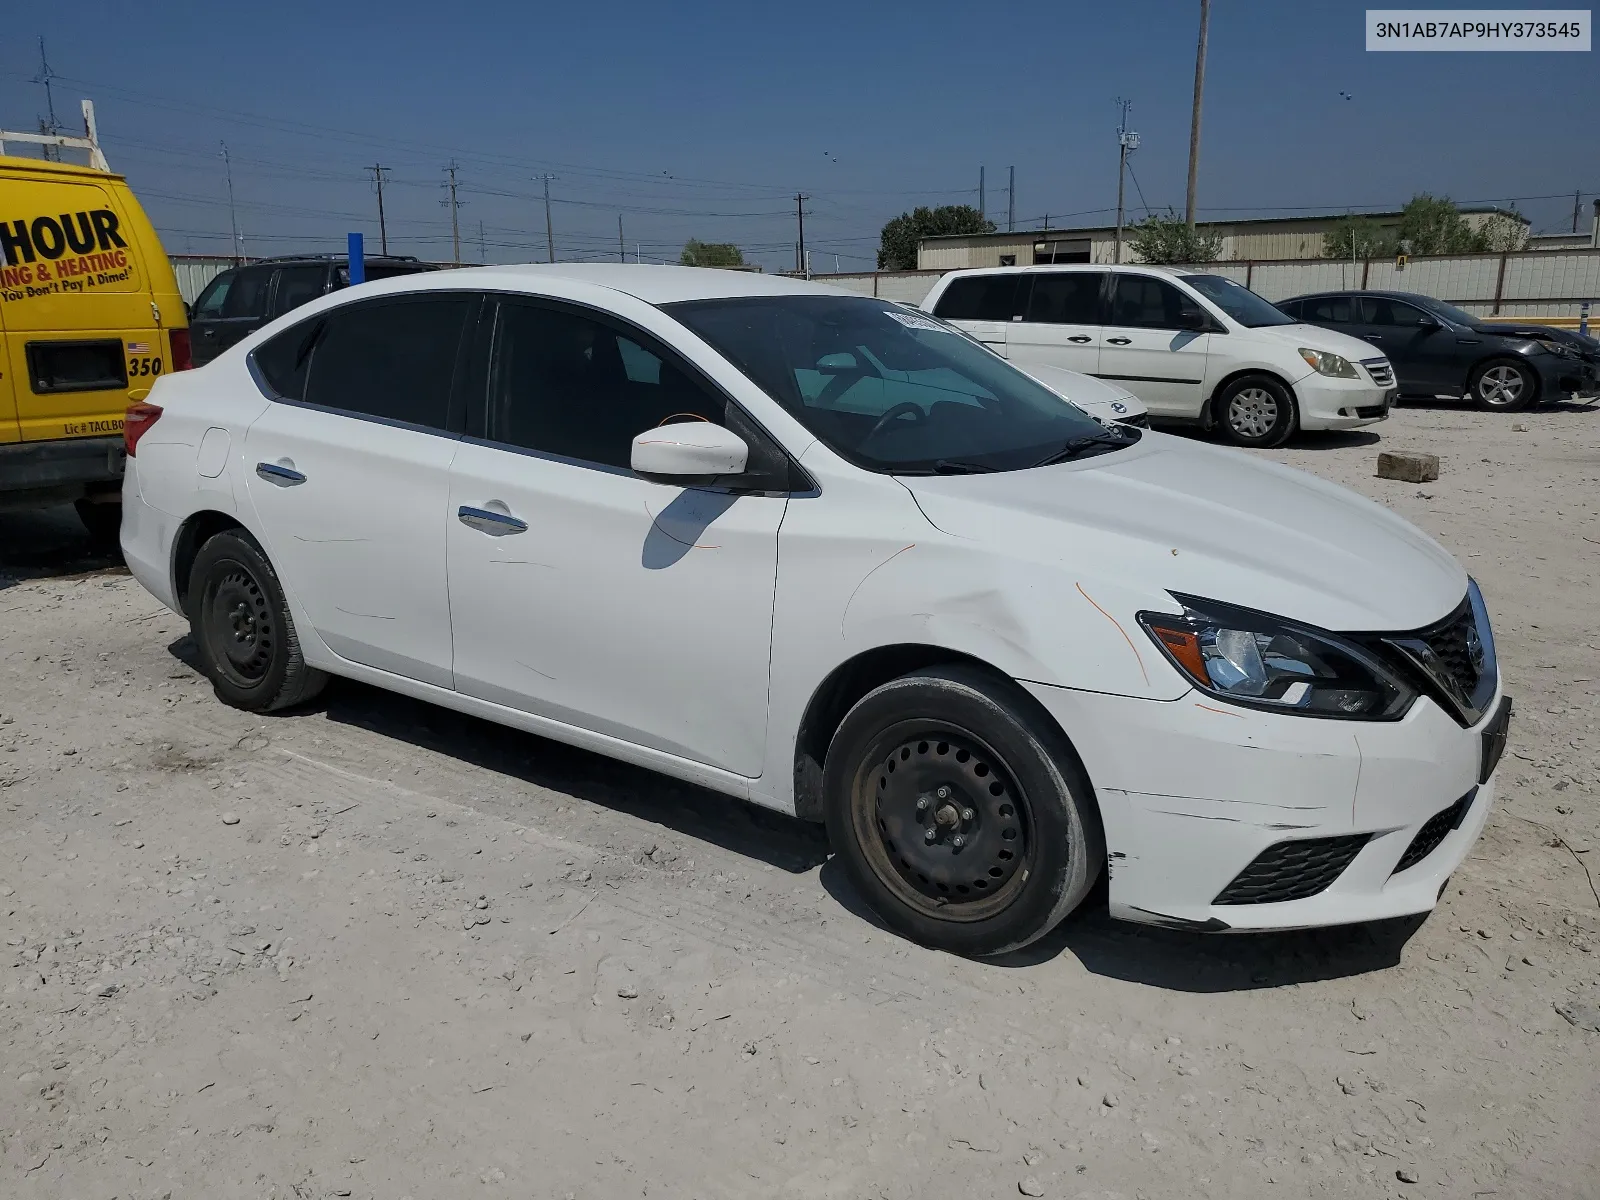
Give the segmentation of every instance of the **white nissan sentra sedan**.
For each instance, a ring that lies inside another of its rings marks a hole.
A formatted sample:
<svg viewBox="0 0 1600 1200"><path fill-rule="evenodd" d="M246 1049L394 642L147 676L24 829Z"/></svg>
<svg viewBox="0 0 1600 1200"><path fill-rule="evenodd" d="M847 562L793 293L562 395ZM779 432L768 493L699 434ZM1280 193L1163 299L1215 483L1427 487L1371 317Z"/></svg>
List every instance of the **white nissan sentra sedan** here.
<svg viewBox="0 0 1600 1200"><path fill-rule="evenodd" d="M1453 557L1401 518L1341 488L1239 452L1095 420L962 335L899 306L805 282L717 270L594 265L464 269L367 284L304 305L197 370L164 377L129 414L122 546L138 581L190 622L200 658L222 702L260 713L308 701L330 674L355 679L595 751L826 825L844 871L886 924L911 939L965 954L993 954L1036 939L1081 903L1103 869L1114 916L1199 930L1284 930L1427 912L1485 824L1509 717L1483 598Z"/></svg>

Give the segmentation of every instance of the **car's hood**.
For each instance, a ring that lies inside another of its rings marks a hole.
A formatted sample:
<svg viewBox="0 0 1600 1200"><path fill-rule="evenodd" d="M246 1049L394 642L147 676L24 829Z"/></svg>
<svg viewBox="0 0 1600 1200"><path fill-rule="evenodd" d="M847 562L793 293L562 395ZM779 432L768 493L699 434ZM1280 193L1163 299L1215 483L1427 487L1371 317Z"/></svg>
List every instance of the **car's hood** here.
<svg viewBox="0 0 1600 1200"><path fill-rule="evenodd" d="M1600 344L1573 331L1555 327L1515 323L1492 322L1478 324L1470 327L1475 334L1520 338L1559 343L1582 353L1593 353L1600 349Z"/></svg>
<svg viewBox="0 0 1600 1200"><path fill-rule="evenodd" d="M1382 350L1366 341L1316 325L1299 323L1291 325L1257 327L1247 331L1251 336L1280 343L1289 347L1296 352L1302 347L1338 354L1354 362L1381 356Z"/></svg>
<svg viewBox="0 0 1600 1200"><path fill-rule="evenodd" d="M1082 373L1055 366L1012 361L1011 365L1064 399L1095 416L1108 421L1123 421L1148 412L1144 403L1124 388Z"/></svg>
<svg viewBox="0 0 1600 1200"><path fill-rule="evenodd" d="M1138 445L1123 451L1053 467L967 476L904 478L927 518L945 533L986 542L998 553L1049 561L1160 604L1163 592L1177 591L1262 610L1339 631L1399 631L1422 627L1448 615L1466 593L1467 575L1449 553L1412 525L1377 504L1316 477L1238 452L1147 431Z"/></svg>

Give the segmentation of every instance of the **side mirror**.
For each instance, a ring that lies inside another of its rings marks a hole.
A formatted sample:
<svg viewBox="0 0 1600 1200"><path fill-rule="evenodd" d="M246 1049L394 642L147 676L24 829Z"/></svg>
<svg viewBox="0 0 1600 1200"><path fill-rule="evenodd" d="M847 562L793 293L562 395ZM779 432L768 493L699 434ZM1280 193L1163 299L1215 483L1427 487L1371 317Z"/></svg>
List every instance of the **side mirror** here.
<svg viewBox="0 0 1600 1200"><path fill-rule="evenodd" d="M1428 315L1424 315L1417 321L1417 328L1426 331L1436 330L1440 328L1440 322L1434 318Z"/></svg>
<svg viewBox="0 0 1600 1200"><path fill-rule="evenodd" d="M848 352L837 352L822 356L817 360L816 369L823 374L844 374L859 371L859 364L854 355Z"/></svg>
<svg viewBox="0 0 1600 1200"><path fill-rule="evenodd" d="M1178 317L1178 327L1182 330L1196 332L1208 331L1211 327L1211 321L1209 317L1202 309L1187 307L1180 310Z"/></svg>
<svg viewBox="0 0 1600 1200"><path fill-rule="evenodd" d="M747 470L749 447L740 437L725 427L707 422L682 422L645 431L633 439L630 460L632 471L646 478L688 486L708 483L720 477L740 475Z"/></svg>

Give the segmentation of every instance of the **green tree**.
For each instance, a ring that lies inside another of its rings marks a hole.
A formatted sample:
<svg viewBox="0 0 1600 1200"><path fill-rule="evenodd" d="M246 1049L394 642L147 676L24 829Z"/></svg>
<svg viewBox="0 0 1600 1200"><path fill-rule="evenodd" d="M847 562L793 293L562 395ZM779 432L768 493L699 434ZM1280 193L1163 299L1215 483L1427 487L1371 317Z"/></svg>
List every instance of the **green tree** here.
<svg viewBox="0 0 1600 1200"><path fill-rule="evenodd" d="M746 265L741 251L736 245L729 243L706 243L696 239L690 239L685 245L680 258L681 265L701 267L737 267Z"/></svg>
<svg viewBox="0 0 1600 1200"><path fill-rule="evenodd" d="M1221 257L1223 239L1220 234L1206 232L1201 226L1191 227L1170 208L1165 215L1153 213L1129 228L1129 247L1139 260L1151 264L1192 264L1213 262Z"/></svg>
<svg viewBox="0 0 1600 1200"><path fill-rule="evenodd" d="M1413 255L1461 254L1482 251L1481 240L1449 197L1435 197L1426 192L1414 196L1403 209L1397 233L1402 249Z"/></svg>
<svg viewBox="0 0 1600 1200"><path fill-rule="evenodd" d="M1514 209L1509 213L1495 214L1487 218L1476 232L1483 245L1483 250L1496 253L1523 249L1526 245L1528 226Z"/></svg>
<svg viewBox="0 0 1600 1200"><path fill-rule="evenodd" d="M1396 251L1397 234L1394 225L1386 225L1366 215L1349 215L1338 220L1324 235L1323 254L1325 258L1346 260L1391 257Z"/></svg>
<svg viewBox="0 0 1600 1200"><path fill-rule="evenodd" d="M877 262L879 270L915 270L918 265L917 252L919 243L923 238L944 234L979 234L996 232L996 226L970 205L950 205L936 208L920 206L889 221L882 229Z"/></svg>

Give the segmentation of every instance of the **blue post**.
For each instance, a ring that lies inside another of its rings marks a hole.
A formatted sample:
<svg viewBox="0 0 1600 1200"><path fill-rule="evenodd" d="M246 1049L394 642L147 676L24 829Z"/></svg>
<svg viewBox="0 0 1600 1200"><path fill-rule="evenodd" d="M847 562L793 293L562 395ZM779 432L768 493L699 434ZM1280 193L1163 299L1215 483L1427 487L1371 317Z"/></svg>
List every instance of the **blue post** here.
<svg viewBox="0 0 1600 1200"><path fill-rule="evenodd" d="M363 235L358 232L350 232L348 236L348 262L349 284L353 286L363 283L365 279L364 258L364 242Z"/></svg>
<svg viewBox="0 0 1600 1200"><path fill-rule="evenodd" d="M1589 331L1589 324L1590 302L1584 300L1580 307L1580 317L1578 331L1581 335L1587 336Z"/></svg>

